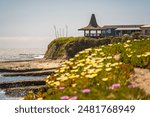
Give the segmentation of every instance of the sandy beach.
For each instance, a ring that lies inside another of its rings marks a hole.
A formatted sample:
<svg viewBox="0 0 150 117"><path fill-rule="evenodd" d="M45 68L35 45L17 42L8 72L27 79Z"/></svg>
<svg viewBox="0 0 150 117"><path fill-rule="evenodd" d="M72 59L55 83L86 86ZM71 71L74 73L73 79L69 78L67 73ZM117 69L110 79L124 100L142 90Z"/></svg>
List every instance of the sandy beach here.
<svg viewBox="0 0 150 117"><path fill-rule="evenodd" d="M56 68L60 66L60 62L63 60L50 60L41 59L37 60L30 60L18 61L14 61L0 62L0 72L4 72L15 71L13 72L22 71L30 71L38 69L44 69L42 70L47 69Z"/></svg>

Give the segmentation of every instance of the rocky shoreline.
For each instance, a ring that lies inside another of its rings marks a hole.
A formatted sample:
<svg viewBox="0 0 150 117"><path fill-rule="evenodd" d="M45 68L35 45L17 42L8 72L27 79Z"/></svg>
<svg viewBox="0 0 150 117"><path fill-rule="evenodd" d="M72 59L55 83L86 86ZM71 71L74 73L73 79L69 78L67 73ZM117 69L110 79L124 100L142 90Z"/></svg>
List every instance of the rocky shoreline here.
<svg viewBox="0 0 150 117"><path fill-rule="evenodd" d="M1 76L6 77L6 79L9 75L9 77L13 76L37 76L50 75L54 73L54 70L60 66L60 62L63 60L50 60L40 59L38 60L20 61L16 61L0 62L0 70ZM4 90L6 95L8 95L12 97L21 97L25 96L29 91L37 92L36 91L45 89L46 87L46 85L45 78L39 78L41 79L29 80L25 80L10 82L4 82L0 83L0 89Z"/></svg>

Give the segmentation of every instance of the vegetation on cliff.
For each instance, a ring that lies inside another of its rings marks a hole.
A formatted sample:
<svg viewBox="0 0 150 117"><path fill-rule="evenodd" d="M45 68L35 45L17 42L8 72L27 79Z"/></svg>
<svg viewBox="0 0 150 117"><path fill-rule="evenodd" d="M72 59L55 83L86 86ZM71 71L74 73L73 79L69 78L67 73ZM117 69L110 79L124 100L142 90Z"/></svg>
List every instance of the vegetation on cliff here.
<svg viewBox="0 0 150 117"><path fill-rule="evenodd" d="M97 39L93 38L79 37L64 37L62 38L58 38L52 41L48 46L48 48L45 54L45 58L55 59L62 58L69 58L74 57L74 55L78 53L78 52L87 48L94 47L102 45L108 44L110 43L110 39Z"/></svg>
<svg viewBox="0 0 150 117"><path fill-rule="evenodd" d="M88 48L102 46L100 45L114 44L112 43L124 42L128 40L130 40L142 38L143 37L138 34L140 33L135 33L131 36L127 35L125 35L121 37L115 37L111 36L102 38L94 39L96 38L79 37L63 37L55 39L49 44L46 52L44 57L48 59L57 59L61 58L68 59L74 57L78 52ZM149 38L145 36L144 36L143 38Z"/></svg>
<svg viewBox="0 0 150 117"><path fill-rule="evenodd" d="M48 88L45 92L40 92L36 94L29 92L31 93L24 98L27 99L62 99L60 100L77 99L81 100L84 99L150 99L150 95L148 95L142 90L138 88L132 87L129 82L130 76L134 71L134 67L137 67L150 69L150 38L143 38L139 40L130 40L126 41L126 39L122 40L126 42L115 43L101 46L93 48L89 48L79 52L72 58L62 63L61 67L56 70L54 75L48 76L46 81Z"/></svg>

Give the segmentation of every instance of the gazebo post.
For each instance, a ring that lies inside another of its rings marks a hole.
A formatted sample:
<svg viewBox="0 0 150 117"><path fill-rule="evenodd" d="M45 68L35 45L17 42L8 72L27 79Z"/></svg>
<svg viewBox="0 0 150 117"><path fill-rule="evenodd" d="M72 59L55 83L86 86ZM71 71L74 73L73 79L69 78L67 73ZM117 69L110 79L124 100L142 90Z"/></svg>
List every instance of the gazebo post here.
<svg viewBox="0 0 150 117"><path fill-rule="evenodd" d="M96 37L98 37L97 33L97 29L96 32Z"/></svg>
<svg viewBox="0 0 150 117"><path fill-rule="evenodd" d="M84 35L86 38L86 30L84 30Z"/></svg>
<svg viewBox="0 0 150 117"><path fill-rule="evenodd" d="M89 37L91 37L91 30L89 30Z"/></svg>

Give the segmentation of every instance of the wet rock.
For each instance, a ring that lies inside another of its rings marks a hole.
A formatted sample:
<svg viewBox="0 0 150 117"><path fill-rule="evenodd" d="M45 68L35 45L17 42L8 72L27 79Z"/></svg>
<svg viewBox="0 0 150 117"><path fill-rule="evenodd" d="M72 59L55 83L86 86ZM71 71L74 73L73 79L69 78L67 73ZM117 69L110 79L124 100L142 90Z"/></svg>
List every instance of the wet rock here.
<svg viewBox="0 0 150 117"><path fill-rule="evenodd" d="M46 90L47 86L46 88L46 85L42 85L38 86L31 86L21 87L11 88L5 89L5 94L10 96L13 97L22 97L28 94L29 91L38 92L36 91L42 90Z"/></svg>

